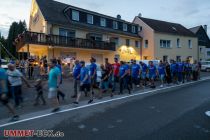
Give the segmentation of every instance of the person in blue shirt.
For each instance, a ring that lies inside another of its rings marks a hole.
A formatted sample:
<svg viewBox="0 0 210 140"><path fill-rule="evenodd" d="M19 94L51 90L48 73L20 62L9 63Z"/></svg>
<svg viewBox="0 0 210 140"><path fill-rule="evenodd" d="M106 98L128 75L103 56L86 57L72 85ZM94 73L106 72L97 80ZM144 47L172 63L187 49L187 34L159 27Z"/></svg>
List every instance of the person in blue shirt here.
<svg viewBox="0 0 210 140"><path fill-rule="evenodd" d="M85 66L85 62L83 61L80 62L81 67L80 74L80 91L77 96L77 98L75 102L72 103L77 104L79 104L80 97L82 93L88 91L86 92L90 92L90 81L91 83L90 79L89 72L87 68ZM90 101L89 99L88 104L92 103L93 101L93 94L90 94Z"/></svg>
<svg viewBox="0 0 210 140"><path fill-rule="evenodd" d="M166 71L164 63L161 61L160 62L158 68L158 74L161 81L161 85L160 86L161 88L164 87L164 83L166 74Z"/></svg>
<svg viewBox="0 0 210 140"><path fill-rule="evenodd" d="M52 112L56 112L60 110L58 98L57 97L58 89L60 85L60 81L61 73L59 69L56 65L57 65L57 60L55 59L53 59L51 60L50 69L49 75L48 78L49 76L48 80L48 84L49 90L48 97L51 101L52 106L54 109L53 108Z"/></svg>
<svg viewBox="0 0 210 140"><path fill-rule="evenodd" d="M178 73L177 75L178 71L178 63L177 65L176 61L172 60L171 63L171 67L170 65L171 69L171 75L173 83L178 84L177 79L177 77Z"/></svg>
<svg viewBox="0 0 210 140"><path fill-rule="evenodd" d="M132 83L135 84L136 87L139 87L140 79L139 75L140 77L140 68L139 64L136 64L136 60L133 60L131 67L131 75Z"/></svg>
<svg viewBox="0 0 210 140"><path fill-rule="evenodd" d="M62 63L60 59L57 60L57 65L56 65L60 71L60 86L62 83ZM57 97L59 101L59 96L61 96L63 100L65 99L65 95L62 91L58 89Z"/></svg>
<svg viewBox="0 0 210 140"><path fill-rule="evenodd" d="M141 76L141 80L142 78L143 82L142 86L146 86L146 81L147 83L146 77L148 69L147 65L143 62L141 60L140 62L141 70L140 74Z"/></svg>
<svg viewBox="0 0 210 140"><path fill-rule="evenodd" d="M191 63L190 65L190 60L186 60L185 67L186 80L189 81L191 81L192 67Z"/></svg>
<svg viewBox="0 0 210 140"><path fill-rule="evenodd" d="M3 105L7 107L8 110L12 113L13 117L12 116L11 121L16 121L20 118L19 117L15 112L14 107L13 109L11 102L10 104L8 95L9 91L7 81L8 77L6 73L6 70L1 67L2 62L1 61L0 59L0 101Z"/></svg>
<svg viewBox="0 0 210 140"><path fill-rule="evenodd" d="M119 70L119 74L120 82L119 80L120 84L120 93L118 94L123 94L123 91L124 87L128 89L129 94L131 94L129 84L128 86L128 82L127 78L128 80L129 70L129 66L127 64L126 65L124 61L121 61L120 63L121 65Z"/></svg>
<svg viewBox="0 0 210 140"><path fill-rule="evenodd" d="M150 86L151 88L155 88L155 84L154 81L156 77L157 71L156 67L154 66L153 61L150 61L148 67L148 73L150 82Z"/></svg>
<svg viewBox="0 0 210 140"><path fill-rule="evenodd" d="M96 85L97 75L97 65L95 64L96 60L96 59L92 57L90 60L90 64L91 63L89 68L90 72L90 76L91 82L90 84L91 88L91 92L94 96L94 86Z"/></svg>
<svg viewBox="0 0 210 140"><path fill-rule="evenodd" d="M73 73L74 83L74 95L70 97L75 98L77 97L79 83L80 73L81 67L79 61L80 60L75 60L75 65L73 69Z"/></svg>
<svg viewBox="0 0 210 140"><path fill-rule="evenodd" d="M184 63L180 61L178 64L178 81L179 83L183 82L184 76L183 78L184 67Z"/></svg>

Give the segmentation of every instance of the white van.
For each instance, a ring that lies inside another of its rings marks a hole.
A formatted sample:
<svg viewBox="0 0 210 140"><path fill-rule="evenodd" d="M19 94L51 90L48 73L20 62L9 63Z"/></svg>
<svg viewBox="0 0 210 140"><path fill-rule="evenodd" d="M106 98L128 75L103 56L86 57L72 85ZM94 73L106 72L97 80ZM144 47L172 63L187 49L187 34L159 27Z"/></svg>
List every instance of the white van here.
<svg viewBox="0 0 210 140"><path fill-rule="evenodd" d="M204 71L210 72L210 61L202 61L201 64L201 70Z"/></svg>

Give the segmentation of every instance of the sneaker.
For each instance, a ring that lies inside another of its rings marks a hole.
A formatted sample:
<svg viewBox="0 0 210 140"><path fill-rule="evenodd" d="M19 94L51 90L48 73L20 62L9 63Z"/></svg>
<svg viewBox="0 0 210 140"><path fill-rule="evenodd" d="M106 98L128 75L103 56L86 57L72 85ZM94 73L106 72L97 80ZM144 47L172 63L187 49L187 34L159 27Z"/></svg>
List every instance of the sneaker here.
<svg viewBox="0 0 210 140"><path fill-rule="evenodd" d="M112 92L110 96L112 98L114 96Z"/></svg>
<svg viewBox="0 0 210 140"><path fill-rule="evenodd" d="M16 115L12 117L10 121L12 122L17 121L19 120L19 116L17 115Z"/></svg>
<svg viewBox="0 0 210 140"><path fill-rule="evenodd" d="M71 98L76 98L77 96L78 95L75 95L71 96Z"/></svg>
<svg viewBox="0 0 210 140"><path fill-rule="evenodd" d="M78 105L80 103L76 101L74 102L73 103L73 104Z"/></svg>
<svg viewBox="0 0 210 140"><path fill-rule="evenodd" d="M59 111L61 109L59 107L54 109L50 112L54 113Z"/></svg>
<svg viewBox="0 0 210 140"><path fill-rule="evenodd" d="M92 103L94 101L92 99L88 101L88 104Z"/></svg>
<svg viewBox="0 0 210 140"><path fill-rule="evenodd" d="M160 88L163 88L163 85L160 85Z"/></svg>
<svg viewBox="0 0 210 140"><path fill-rule="evenodd" d="M141 87L139 86L141 85L137 85L137 88Z"/></svg>

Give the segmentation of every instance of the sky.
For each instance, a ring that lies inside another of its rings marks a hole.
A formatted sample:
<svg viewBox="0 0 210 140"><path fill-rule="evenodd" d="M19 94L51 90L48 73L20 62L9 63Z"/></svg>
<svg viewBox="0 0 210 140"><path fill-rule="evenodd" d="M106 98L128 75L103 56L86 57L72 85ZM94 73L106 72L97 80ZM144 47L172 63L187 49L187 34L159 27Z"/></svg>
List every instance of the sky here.
<svg viewBox="0 0 210 140"><path fill-rule="evenodd" d="M172 22L179 23L183 25L188 28L200 25L208 25L208 34L210 37L210 0L204 0L200 1L198 0L55 0L65 3L78 7L101 13L107 15L116 17L119 13L123 19L132 22L135 16L141 13L143 17L161 20ZM29 16L31 7L31 0L1 0L0 9L0 31L3 36L7 37L9 27L13 21L25 20L28 25L29 20Z"/></svg>

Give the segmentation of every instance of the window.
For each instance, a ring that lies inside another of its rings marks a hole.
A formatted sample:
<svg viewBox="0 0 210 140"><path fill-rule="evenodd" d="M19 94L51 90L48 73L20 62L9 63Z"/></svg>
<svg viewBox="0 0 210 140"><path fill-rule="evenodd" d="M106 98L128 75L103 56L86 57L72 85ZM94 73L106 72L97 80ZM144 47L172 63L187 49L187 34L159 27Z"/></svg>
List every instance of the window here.
<svg viewBox="0 0 210 140"><path fill-rule="evenodd" d="M136 48L140 48L140 42L139 41L135 41L135 46Z"/></svg>
<svg viewBox="0 0 210 140"><path fill-rule="evenodd" d="M168 61L168 57L169 56L165 55L163 57L163 62L167 62Z"/></svg>
<svg viewBox="0 0 210 140"><path fill-rule="evenodd" d="M100 20L100 24L102 27L106 27L106 19L105 18L101 18Z"/></svg>
<svg viewBox="0 0 210 140"><path fill-rule="evenodd" d="M177 42L177 48L181 48L180 45L180 39L178 37Z"/></svg>
<svg viewBox="0 0 210 140"><path fill-rule="evenodd" d="M114 21L113 22L113 29L118 29L118 22Z"/></svg>
<svg viewBox="0 0 210 140"><path fill-rule="evenodd" d="M144 47L144 48L148 48L148 42L149 44L148 40L145 40Z"/></svg>
<svg viewBox="0 0 210 140"><path fill-rule="evenodd" d="M110 37L110 42L116 43L115 44L115 46L118 46L119 44L119 38L113 37L111 39Z"/></svg>
<svg viewBox="0 0 210 140"><path fill-rule="evenodd" d="M160 47L163 48L171 48L171 41L169 40L160 40Z"/></svg>
<svg viewBox="0 0 210 140"><path fill-rule="evenodd" d="M191 50L192 48L192 44L191 40L188 40L188 46Z"/></svg>
<svg viewBox="0 0 210 140"><path fill-rule="evenodd" d="M79 11L73 10L72 11L72 20L79 21Z"/></svg>
<svg viewBox="0 0 210 140"><path fill-rule="evenodd" d="M127 31L127 24L123 23L123 31Z"/></svg>
<svg viewBox="0 0 210 140"><path fill-rule="evenodd" d="M210 56L210 51L207 51L207 56Z"/></svg>
<svg viewBox="0 0 210 140"><path fill-rule="evenodd" d="M200 48L200 53L202 53L202 48Z"/></svg>
<svg viewBox="0 0 210 140"><path fill-rule="evenodd" d="M59 28L59 36L69 37L74 38L75 38L75 31L72 31L67 29Z"/></svg>
<svg viewBox="0 0 210 140"><path fill-rule="evenodd" d="M142 31L142 27L140 26L138 26L138 32Z"/></svg>
<svg viewBox="0 0 210 140"><path fill-rule="evenodd" d="M176 60L177 62L181 62L181 56L176 56Z"/></svg>
<svg viewBox="0 0 210 140"><path fill-rule="evenodd" d="M92 24L93 24L93 15L89 15L88 13L87 18L87 23Z"/></svg>
<svg viewBox="0 0 210 140"><path fill-rule="evenodd" d="M136 33L136 26L132 26L132 33Z"/></svg>
<svg viewBox="0 0 210 140"><path fill-rule="evenodd" d="M126 46L130 46L130 40L128 39L126 39Z"/></svg>
<svg viewBox="0 0 210 140"><path fill-rule="evenodd" d="M144 56L144 58L143 56L144 60L148 60L148 56Z"/></svg>

